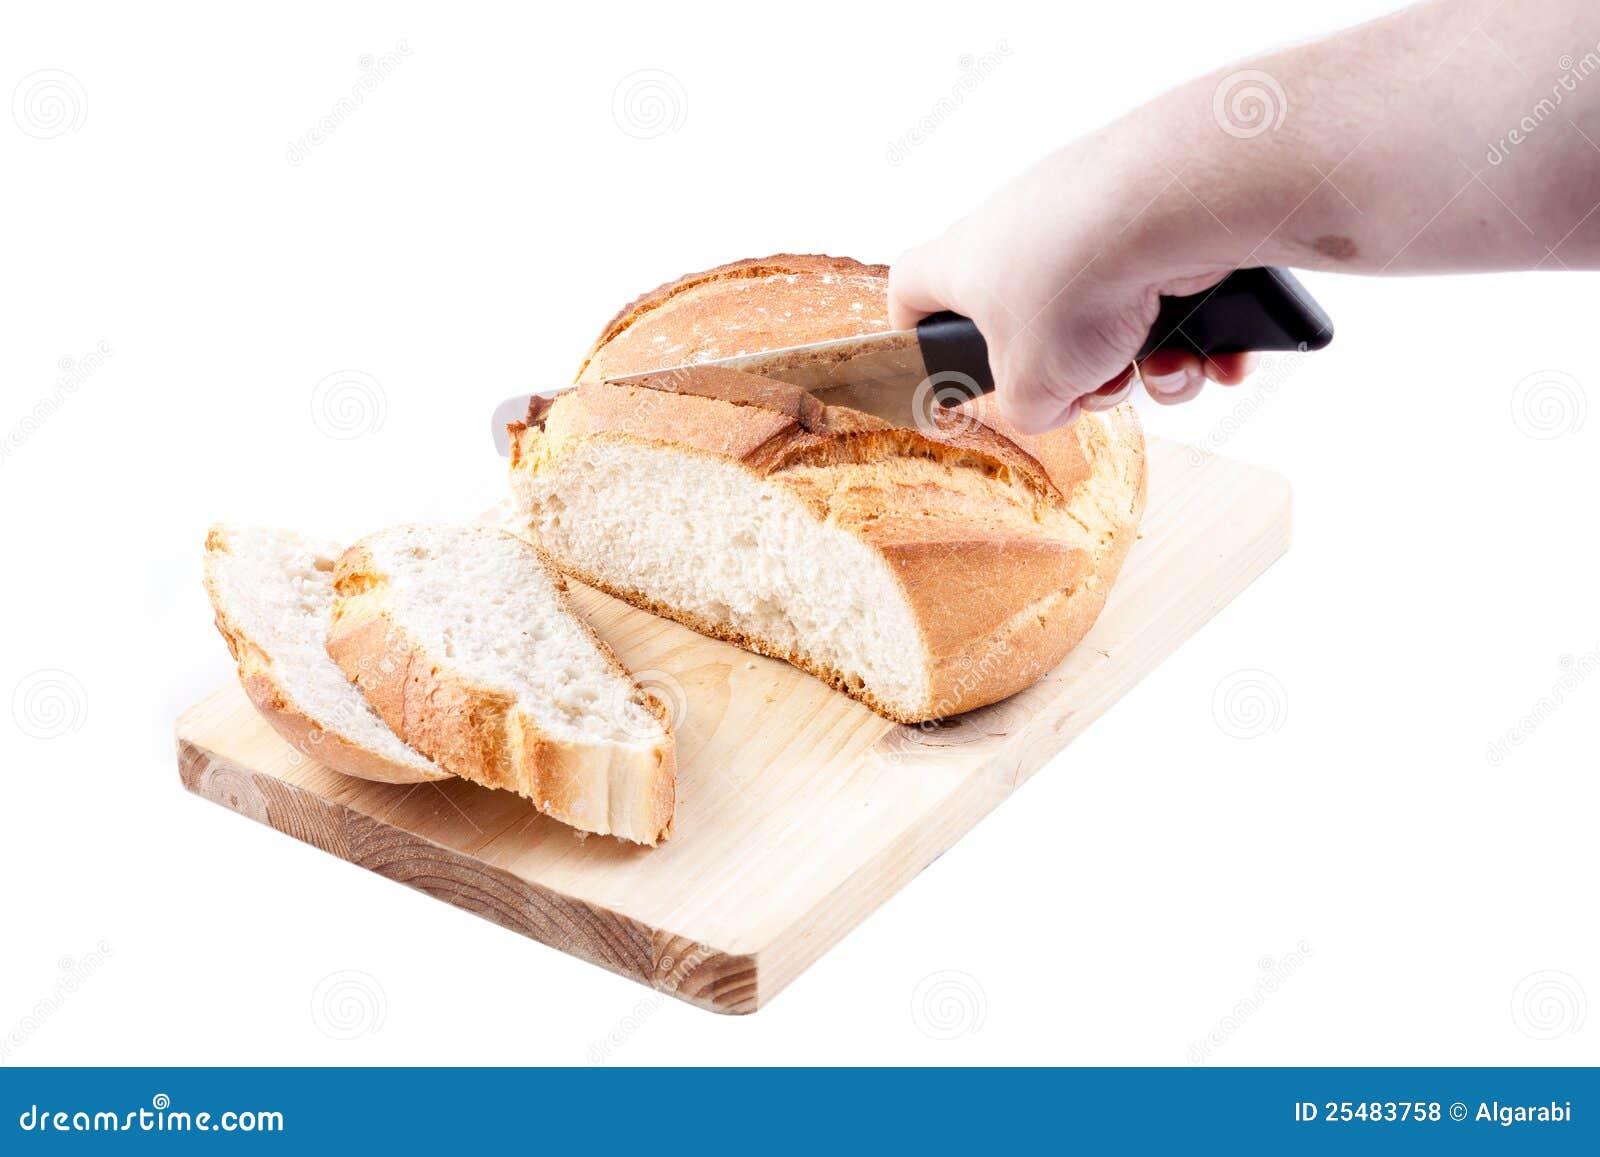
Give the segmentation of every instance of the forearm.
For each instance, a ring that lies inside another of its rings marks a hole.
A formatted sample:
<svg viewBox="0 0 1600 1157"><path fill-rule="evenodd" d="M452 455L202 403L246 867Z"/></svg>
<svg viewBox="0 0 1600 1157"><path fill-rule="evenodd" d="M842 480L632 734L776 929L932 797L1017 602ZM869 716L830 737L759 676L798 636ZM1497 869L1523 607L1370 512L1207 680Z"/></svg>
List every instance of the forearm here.
<svg viewBox="0 0 1600 1157"><path fill-rule="evenodd" d="M1046 430L1118 401L1157 315L1160 297L1202 292L1234 269L1264 264L1385 273L1600 268L1600 7L1592 0L1436 0L1368 25L1224 69L1175 90L1099 132L1065 146L1010 183L935 240L902 254L891 273L890 306L897 326L944 308L971 316L987 339L1002 412L1022 430ZM1169 405L1195 396L1207 380L1231 385L1249 370L1243 355L1161 350L1139 361L1146 392Z"/></svg>
<svg viewBox="0 0 1600 1157"><path fill-rule="evenodd" d="M1493 0L1445 0L1214 73L1172 92L1105 130L1097 149L1119 191L1116 224L1149 259L1189 273L1259 264L1391 273L1551 268L1600 268L1600 9L1589 0L1494 5Z"/></svg>

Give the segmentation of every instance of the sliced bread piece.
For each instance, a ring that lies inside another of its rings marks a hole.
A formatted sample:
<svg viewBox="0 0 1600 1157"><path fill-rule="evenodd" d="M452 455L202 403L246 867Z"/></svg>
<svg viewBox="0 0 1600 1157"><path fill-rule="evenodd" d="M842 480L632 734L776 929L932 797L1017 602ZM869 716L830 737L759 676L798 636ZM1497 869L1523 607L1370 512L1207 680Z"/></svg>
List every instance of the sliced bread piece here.
<svg viewBox="0 0 1600 1157"><path fill-rule="evenodd" d="M235 659L239 677L249 698L272 726L301 753L343 774L389 783L412 783L448 778L448 773L398 739L327 655L325 641L334 602L333 569L342 548L335 543L314 541L292 531L215 525L206 540L205 584L214 609L216 624Z"/></svg>
<svg viewBox="0 0 1600 1157"><path fill-rule="evenodd" d="M563 581L550 571L531 544L485 525L407 525L380 532L355 543L339 560L335 577L337 596L326 651L396 733L457 776L528 797L540 811L579 829L653 845L668 834L674 809L675 747L663 705L643 693L608 648L569 606Z"/></svg>

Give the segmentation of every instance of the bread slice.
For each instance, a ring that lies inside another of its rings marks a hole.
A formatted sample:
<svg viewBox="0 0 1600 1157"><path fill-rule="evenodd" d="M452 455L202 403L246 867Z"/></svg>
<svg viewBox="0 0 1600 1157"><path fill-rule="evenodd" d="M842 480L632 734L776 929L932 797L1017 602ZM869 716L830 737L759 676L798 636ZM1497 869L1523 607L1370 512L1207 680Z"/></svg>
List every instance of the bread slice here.
<svg viewBox="0 0 1600 1157"><path fill-rule="evenodd" d="M988 397L949 413L937 430L893 429L877 418L821 403L796 387L710 366L661 376L660 389L604 383L595 376L644 372L657 366L887 328L886 270L843 259L779 255L690 276L641 298L608 326L581 374L582 384L513 427L512 488L531 535L563 571L626 600L752 650L787 659L895 720L918 723L971 710L1027 687L1057 665L1092 626L1137 532L1147 479L1142 431L1131 408L1087 414L1071 428L1035 437L1011 429Z"/></svg>
<svg viewBox="0 0 1600 1157"><path fill-rule="evenodd" d="M343 774L389 783L412 783L448 778L448 773L398 739L327 655L324 645L334 602L333 569L342 547L283 530L218 525L211 527L206 540L205 585L214 609L216 625L227 643L247 695L273 728L301 753Z"/></svg>
<svg viewBox="0 0 1600 1157"><path fill-rule="evenodd" d="M337 593L326 651L398 735L457 776L528 797L539 810L576 828L653 845L669 833L674 807L675 750L672 729L661 704L641 691L609 649L569 607L562 580L548 570L531 544L485 525L409 525L371 535L348 549L338 562L334 580Z"/></svg>

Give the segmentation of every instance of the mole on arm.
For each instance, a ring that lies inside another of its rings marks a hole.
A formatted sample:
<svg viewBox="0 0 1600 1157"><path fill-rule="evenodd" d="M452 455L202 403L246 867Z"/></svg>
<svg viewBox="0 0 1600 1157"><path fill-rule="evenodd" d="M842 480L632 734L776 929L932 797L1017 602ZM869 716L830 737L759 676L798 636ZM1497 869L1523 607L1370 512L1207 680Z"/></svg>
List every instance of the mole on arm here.
<svg viewBox="0 0 1600 1157"><path fill-rule="evenodd" d="M1317 237L1313 244L1314 250L1319 254L1336 261L1349 261L1357 255L1358 249L1356 245L1350 238L1335 234L1325 234Z"/></svg>

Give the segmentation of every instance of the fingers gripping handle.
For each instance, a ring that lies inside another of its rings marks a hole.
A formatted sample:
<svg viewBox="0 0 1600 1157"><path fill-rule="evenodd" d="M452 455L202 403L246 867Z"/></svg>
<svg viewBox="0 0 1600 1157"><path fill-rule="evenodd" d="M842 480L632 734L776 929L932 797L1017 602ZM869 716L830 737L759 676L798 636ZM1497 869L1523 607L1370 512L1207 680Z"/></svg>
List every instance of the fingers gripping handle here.
<svg viewBox="0 0 1600 1157"><path fill-rule="evenodd" d="M1205 355L1254 351L1304 351L1321 349L1331 341L1334 329L1328 315L1288 270L1262 267L1234 271L1209 290L1181 297L1161 297L1159 313L1137 357L1141 359L1158 350L1182 349ZM954 374L970 378L984 394L994 389L985 340L971 320L948 311L925 316L916 328L924 362L929 375Z"/></svg>

